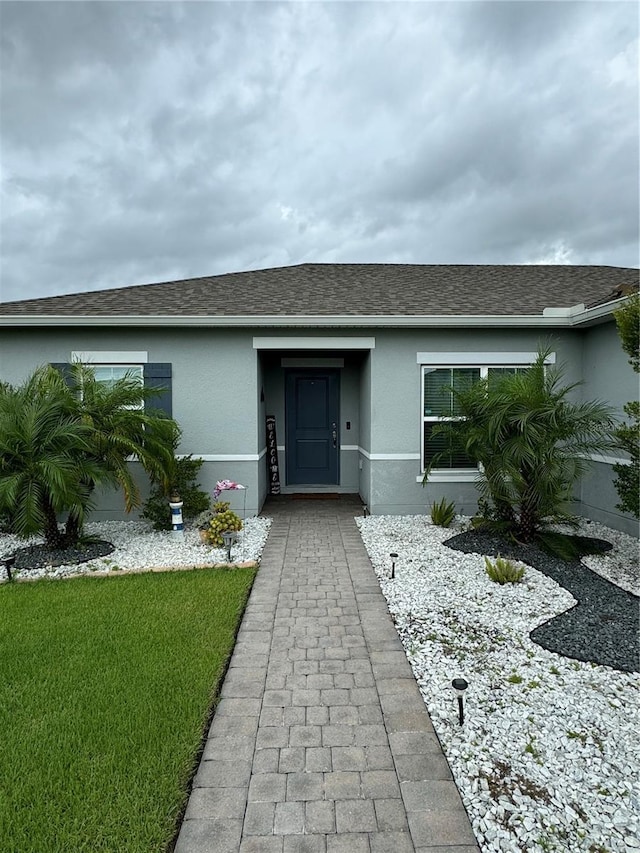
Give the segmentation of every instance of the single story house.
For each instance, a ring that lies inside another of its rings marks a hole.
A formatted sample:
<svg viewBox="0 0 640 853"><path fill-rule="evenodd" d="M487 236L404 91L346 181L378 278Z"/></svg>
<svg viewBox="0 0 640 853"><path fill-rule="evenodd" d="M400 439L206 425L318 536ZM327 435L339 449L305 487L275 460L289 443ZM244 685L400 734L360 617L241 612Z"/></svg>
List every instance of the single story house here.
<svg viewBox="0 0 640 853"><path fill-rule="evenodd" d="M422 486L425 459L433 450L427 442L434 421L451 413L440 391L463 378L528 365L541 345L550 344L556 361L565 365L567 381L580 381L583 399L603 398L619 410L638 395L637 380L621 347L612 313L638 285L638 270L629 268L532 265L306 264L21 301L0 303L0 379L19 384L39 363L66 363L78 359L94 364L106 379L130 368L166 391L160 403L183 427L181 452L204 458L201 485L211 491L218 479L229 478L246 484L246 514L258 513L269 492L359 493L372 513L421 513L442 495L455 502L459 511L471 512L476 504L475 473L464 459L451 458ZM609 456L598 456L576 495L576 512L636 534L638 523L618 512L611 467L620 454L613 447ZM105 495L98 515L117 518L122 511L120 495Z"/></svg>

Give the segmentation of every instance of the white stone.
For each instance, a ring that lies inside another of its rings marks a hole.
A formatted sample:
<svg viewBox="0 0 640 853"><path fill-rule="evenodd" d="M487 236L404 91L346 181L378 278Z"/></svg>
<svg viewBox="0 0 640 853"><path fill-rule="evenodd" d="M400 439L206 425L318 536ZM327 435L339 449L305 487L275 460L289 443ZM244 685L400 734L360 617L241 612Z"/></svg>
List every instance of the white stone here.
<svg viewBox="0 0 640 853"><path fill-rule="evenodd" d="M640 849L627 844L639 806L630 789L640 770L638 677L609 668L570 660L541 648L530 640L529 631L575 604L571 594L533 567L526 567L526 583L507 588L496 586L485 576L483 555L462 554L442 546L442 542L461 530L466 521L458 519L458 529L443 530L432 525L426 517L371 517L357 521L426 704L472 820L480 815L486 822L481 848L483 852L498 851L505 832L513 849L544 853L536 839L549 838L557 851L563 851L562 832L575 839L584 833L583 849L600 846L614 853ZM612 560L617 573L637 582L638 540L595 524L583 525L582 533L614 542L614 551L587 563L606 578ZM510 794L499 803L492 801L486 776L498 775L499 762L511 768L506 777ZM460 676L470 682L465 699L465 725L458 727L456 702L450 687L451 678ZM395 584L387 582L384 573L389 551L399 552L401 570ZM545 799L526 791L546 790ZM517 812L505 804L513 798ZM517 683L508 679L514 675L523 680ZM509 830L501 824L509 816Z"/></svg>
<svg viewBox="0 0 640 853"><path fill-rule="evenodd" d="M148 522L122 521L87 523L85 530L87 534L111 542L116 548L110 555L79 564L45 568L29 571L14 570L13 574L18 579L46 577L53 579L68 577L80 574L111 573L116 570L122 572L152 568L174 568L221 564L227 561L227 549L219 549L203 544L197 530L187 528L182 539L175 538L170 531L154 531ZM259 560L272 520L260 517L252 517L245 520L237 543L232 547L231 556L234 563ZM41 542L36 536L24 542L13 536L0 536L0 555L9 554L21 547Z"/></svg>

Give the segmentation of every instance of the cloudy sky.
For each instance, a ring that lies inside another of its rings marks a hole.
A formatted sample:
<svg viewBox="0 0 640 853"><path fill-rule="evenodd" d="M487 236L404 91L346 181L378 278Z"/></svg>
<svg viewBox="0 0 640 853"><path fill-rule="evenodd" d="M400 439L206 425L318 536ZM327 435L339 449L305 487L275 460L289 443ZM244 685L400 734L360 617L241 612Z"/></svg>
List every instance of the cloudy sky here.
<svg viewBox="0 0 640 853"><path fill-rule="evenodd" d="M3 301L306 262L539 263L638 265L638 11L635 2L519 2L130 2L4 2L0 2L1 51L0 128L2 191L0 243L0 297Z"/></svg>

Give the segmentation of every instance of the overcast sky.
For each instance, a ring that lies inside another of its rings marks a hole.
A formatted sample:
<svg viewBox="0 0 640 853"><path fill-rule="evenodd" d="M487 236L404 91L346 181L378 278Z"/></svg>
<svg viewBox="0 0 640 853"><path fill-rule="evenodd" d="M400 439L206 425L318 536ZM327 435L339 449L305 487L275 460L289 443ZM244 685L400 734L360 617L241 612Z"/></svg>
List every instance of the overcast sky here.
<svg viewBox="0 0 640 853"><path fill-rule="evenodd" d="M3 301L306 262L559 263L639 266L638 13L636 2L281 2L1 2L0 162L2 177L0 296Z"/></svg>

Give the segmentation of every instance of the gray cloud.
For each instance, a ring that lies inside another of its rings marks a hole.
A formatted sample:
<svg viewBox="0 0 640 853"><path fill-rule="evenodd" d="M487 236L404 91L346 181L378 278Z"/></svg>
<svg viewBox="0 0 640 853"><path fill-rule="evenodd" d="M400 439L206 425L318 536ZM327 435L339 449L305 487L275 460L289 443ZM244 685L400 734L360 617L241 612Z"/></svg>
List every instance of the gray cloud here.
<svg viewBox="0 0 640 853"><path fill-rule="evenodd" d="M306 261L464 263L568 262L638 265L638 19L634 6L625 2L295 3L144 2L5 2L1 3L0 128L3 203L0 248L0 298L8 300Z"/></svg>

